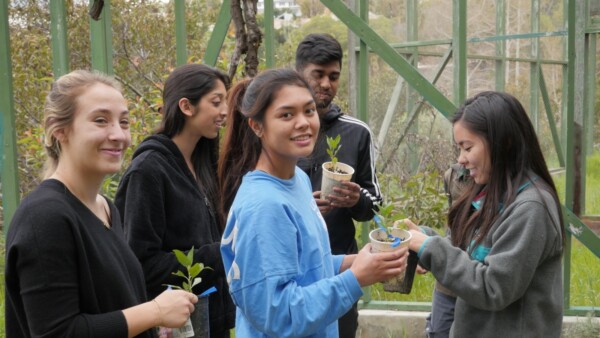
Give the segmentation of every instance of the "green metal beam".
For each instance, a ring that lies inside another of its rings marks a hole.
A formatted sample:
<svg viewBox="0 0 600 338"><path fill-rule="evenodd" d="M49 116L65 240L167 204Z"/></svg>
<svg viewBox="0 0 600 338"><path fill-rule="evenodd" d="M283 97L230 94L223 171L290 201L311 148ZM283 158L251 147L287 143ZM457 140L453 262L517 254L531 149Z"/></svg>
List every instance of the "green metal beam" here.
<svg viewBox="0 0 600 338"><path fill-rule="evenodd" d="M492 61L503 59L500 57L489 55L472 54L468 54L466 59L494 60ZM520 62L530 62L528 63L538 62L535 60L530 58L518 57L507 57L502 58L507 61ZM565 61L553 60L549 60L541 59L539 63L541 64L560 65L565 65L569 62ZM421 51L419 55L426 56L436 56L440 57L444 55L443 53L439 52L431 52ZM400 52L401 55L409 53L404 53Z"/></svg>
<svg viewBox="0 0 600 338"><path fill-rule="evenodd" d="M230 10L231 4L231 0L223 0L219 14L211 36L207 45L204 57L203 62L208 65L215 66L222 46L226 36L231 23L231 15Z"/></svg>
<svg viewBox="0 0 600 338"><path fill-rule="evenodd" d="M364 38L360 35L359 45L358 64L359 70L358 75L359 93L358 97L359 99L357 107L358 107L357 117L363 121L368 122L369 77L369 59L368 46ZM359 0L358 3L359 7L358 9L360 20L368 25L368 0Z"/></svg>
<svg viewBox="0 0 600 338"><path fill-rule="evenodd" d="M0 152L0 163L2 194L4 235L6 235L9 225L20 200L20 193L19 189L15 125L15 115L13 103L13 86L8 16L9 14L8 6L9 0L0 0L0 82L5 84L0 87L0 112L2 115L0 122L0 137L2 140L2 146Z"/></svg>
<svg viewBox="0 0 600 338"><path fill-rule="evenodd" d="M467 88L467 78L466 74L467 70L467 43L466 39L467 21L467 7L466 0L453 0L453 41L452 45L453 51L453 75L454 79L453 96L453 103L458 106L464 102L466 98Z"/></svg>
<svg viewBox="0 0 600 338"><path fill-rule="evenodd" d="M505 87L506 79L506 61L504 57L506 56L506 40L497 40L495 43L495 54L499 59L495 61L495 89L498 91L504 91ZM496 36L506 35L506 5L505 0L498 0L496 3Z"/></svg>
<svg viewBox="0 0 600 338"><path fill-rule="evenodd" d="M597 56L596 52L597 48L597 43L598 33L589 33L586 38L585 85L585 98L584 117L585 121L584 126L584 138L585 154L589 156L593 153L594 134L595 116L596 75L597 68L596 65L597 61Z"/></svg>
<svg viewBox="0 0 600 338"><path fill-rule="evenodd" d="M563 167L565 166L565 162L564 155L561 144L559 135L556 127L556 123L554 118L545 80L541 66L538 65L539 69L539 88L541 92L544 105L545 109L555 148L560 166Z"/></svg>
<svg viewBox="0 0 600 338"><path fill-rule="evenodd" d="M546 37L565 36L567 35L567 31L555 31L553 32L523 33L519 34L512 34L508 35L498 32L497 36L483 37L475 37L469 38L465 41L469 43L486 42L495 42L511 40L524 39L542 38ZM452 44L452 39L441 39L439 40L409 41L409 42L394 43L390 44L394 49L426 46L430 46ZM504 2L499 0L499 4Z"/></svg>
<svg viewBox="0 0 600 338"><path fill-rule="evenodd" d="M358 36L401 76L434 107L447 117L456 110L456 106L428 81L424 77L420 72L411 65L399 54L383 39L363 20L358 17L351 11L339 0L322 0L322 3L327 7L348 27Z"/></svg>
<svg viewBox="0 0 600 338"><path fill-rule="evenodd" d="M67 43L67 33L66 10L64 0L50 0L51 30L51 38L53 69L53 74L55 78L57 78L68 73L69 71L69 55Z"/></svg>
<svg viewBox="0 0 600 338"><path fill-rule="evenodd" d="M102 11L98 21L90 19L91 50L92 68L109 75L113 75L114 73L112 61L113 61L112 32L110 1L105 1ZM94 0L90 0L90 6L91 6Z"/></svg>
<svg viewBox="0 0 600 338"><path fill-rule="evenodd" d="M274 29L274 7L273 0L264 0L264 19L265 41L265 58L267 68L273 68L275 65L275 61L274 54L275 56Z"/></svg>
<svg viewBox="0 0 600 338"><path fill-rule="evenodd" d="M174 7L175 5L175 22L176 44L176 62L177 66L183 65L187 63L187 40L185 8L185 0L175 0Z"/></svg>
<svg viewBox="0 0 600 338"><path fill-rule="evenodd" d="M406 7L406 18L407 40L410 41L418 41L418 26L419 22L418 7L418 0L407 0ZM407 157L409 173L418 173L420 158L419 154L421 150L418 144L415 144L410 150ZM415 110L415 91L410 86L406 86L406 111L410 112ZM414 68L418 67L419 58L418 47L409 48L409 57L408 61ZM412 124L410 130L413 134L418 135L419 131L419 121L417 117L411 122Z"/></svg>
<svg viewBox="0 0 600 338"><path fill-rule="evenodd" d="M574 106L575 92L574 88L575 80L575 63L576 57L575 52L576 28L574 23L576 22L576 4L575 0L567 0L567 16L568 28L567 51L567 58L568 62L567 69L567 82L566 125L566 165L565 204L567 211L572 210L574 203L574 180L575 174L574 169L575 165L574 128ZM566 247L564 253L563 276L563 280L564 308L570 308L570 278L571 244L571 235L569 232L566 237Z"/></svg>
<svg viewBox="0 0 600 338"><path fill-rule="evenodd" d="M530 51L530 56L537 61L530 65L530 103L529 112L532 119L532 123L536 131L539 130L539 89L540 76L539 73L540 68L539 59L540 58L539 51L539 38L535 38L531 40ZM539 0L531 0L531 31L538 34L540 26L540 10L539 12L540 5Z"/></svg>
<svg viewBox="0 0 600 338"><path fill-rule="evenodd" d="M563 208L563 212L568 223L565 224L567 231L573 235L580 242L584 245L595 255L600 259L600 238L584 223L570 210L564 207Z"/></svg>

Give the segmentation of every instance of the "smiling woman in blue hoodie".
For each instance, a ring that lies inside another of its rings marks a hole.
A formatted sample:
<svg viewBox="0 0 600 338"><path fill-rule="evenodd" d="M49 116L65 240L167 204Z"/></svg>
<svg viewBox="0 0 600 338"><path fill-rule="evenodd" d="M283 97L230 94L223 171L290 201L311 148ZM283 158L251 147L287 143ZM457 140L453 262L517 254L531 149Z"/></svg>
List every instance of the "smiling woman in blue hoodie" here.
<svg viewBox="0 0 600 338"><path fill-rule="evenodd" d="M194 290L197 294L214 285L218 291L210 295L209 301L210 337L228 337L230 328L234 327L235 309L229 296L220 251L220 241L222 229L216 210L218 198L216 183L216 173L219 129L225 120L227 108L226 95L229 79L223 72L207 66L198 64L188 64L177 68L170 74L165 84L163 98L163 119L158 132L144 140L135 151L133 159L119 186L115 202L122 215L128 243L142 264L148 293L152 297L164 290L166 284L180 285L181 279L171 274L181 268L172 250L176 249L186 252L195 247L194 262L201 262L212 269L205 269L201 274L202 282Z"/></svg>

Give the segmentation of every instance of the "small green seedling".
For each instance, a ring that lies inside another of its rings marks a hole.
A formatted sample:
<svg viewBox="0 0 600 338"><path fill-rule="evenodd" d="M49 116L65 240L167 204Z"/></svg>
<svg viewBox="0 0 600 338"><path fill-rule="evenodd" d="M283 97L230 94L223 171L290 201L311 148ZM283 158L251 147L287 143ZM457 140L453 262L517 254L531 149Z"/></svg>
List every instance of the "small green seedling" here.
<svg viewBox="0 0 600 338"><path fill-rule="evenodd" d="M389 228L386 224L386 220L391 218L391 213L392 215L394 205L390 203L390 204L380 207L379 211L373 210L375 214L373 220L378 227L387 234L388 240L393 243L391 247L397 247L401 242L401 238L394 236L389 232Z"/></svg>
<svg viewBox="0 0 600 338"><path fill-rule="evenodd" d="M177 289L186 290L184 291L192 292L193 287L197 285L201 282L201 278L197 276L205 269L211 269L210 267L206 267L201 263L193 263L194 253L194 247L192 247L187 254L179 250L175 249L173 251L176 257L178 262L185 268L185 272L179 270L171 274L183 278L184 280L181 286L172 285L171 287Z"/></svg>
<svg viewBox="0 0 600 338"><path fill-rule="evenodd" d="M341 147L340 141L342 137L338 134L335 138L327 136L326 139L328 147L327 152L331 159L332 165L332 171L336 172L337 170L337 161L338 163L337 154Z"/></svg>

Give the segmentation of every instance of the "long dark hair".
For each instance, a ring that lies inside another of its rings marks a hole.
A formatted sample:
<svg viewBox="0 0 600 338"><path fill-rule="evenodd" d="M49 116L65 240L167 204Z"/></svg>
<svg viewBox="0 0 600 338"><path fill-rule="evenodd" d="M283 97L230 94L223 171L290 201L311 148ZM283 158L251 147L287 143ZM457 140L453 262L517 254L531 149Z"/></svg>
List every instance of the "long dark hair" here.
<svg viewBox="0 0 600 338"><path fill-rule="evenodd" d="M181 133L185 125L185 117L179 106L180 99L187 98L194 107L203 97L216 88L218 81L222 82L227 89L230 85L230 81L227 75L219 70L202 64L187 64L174 69L165 82L163 96L163 119L157 132L171 138ZM221 227L220 217L216 214L216 208L218 204L217 168L219 149L219 138L209 139L202 137L196 145L191 158L198 183L215 209L215 216Z"/></svg>
<svg viewBox="0 0 600 338"><path fill-rule="evenodd" d="M486 91L466 100L451 119L453 124L460 122L466 129L482 137L489 152L491 169L488 184L484 187L473 183L471 188L454 203L449 212L448 221L452 234L452 243L465 250L470 244L471 240L475 240L474 248L482 242L501 213L500 204L505 208L515 200L520 185L531 180L536 188L548 190L553 196L559 216L563 243L565 238L565 231L562 216L562 211L555 186L546 164L534 129L524 109L518 100L510 94L498 92ZM486 189L485 198L481 209L473 212L471 208L471 202L482 189ZM477 238L473 237L477 230Z"/></svg>
<svg viewBox="0 0 600 338"><path fill-rule="evenodd" d="M290 69L272 69L264 71L253 79L247 79L239 82L229 91L227 125L223 146L223 150L219 159L218 172L221 199L220 210L223 220L226 219L228 211L232 204L243 177L247 172L254 169L261 153L262 147L260 140L249 126L248 119L252 119L261 124L263 124L265 112L274 100L281 88L287 85L302 87L312 92L309 86L299 73Z"/></svg>

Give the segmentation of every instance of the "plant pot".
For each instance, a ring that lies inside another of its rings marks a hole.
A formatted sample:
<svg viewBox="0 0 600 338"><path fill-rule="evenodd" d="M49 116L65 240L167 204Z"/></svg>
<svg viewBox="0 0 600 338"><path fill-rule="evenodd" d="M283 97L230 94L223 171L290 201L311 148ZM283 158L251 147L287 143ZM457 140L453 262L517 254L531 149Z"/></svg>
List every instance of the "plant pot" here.
<svg viewBox="0 0 600 338"><path fill-rule="evenodd" d="M390 228L391 235L398 237L403 241L396 247L392 247L392 242L387 241L388 236L386 232L380 229L371 230L369 236L372 247L372 252L388 252L397 250L408 245L412 237L412 234L406 230L395 228ZM408 262L406 270L399 275L387 281L383 282L384 291L391 292L399 292L405 294L410 293L418 261L418 258L415 253L411 251L409 254Z"/></svg>
<svg viewBox="0 0 600 338"><path fill-rule="evenodd" d="M326 162L322 164L322 168L323 176L322 174L321 195L321 199L328 199L328 195L339 195L333 191L333 187L343 187L341 182L346 181L350 181L354 173L354 169L350 166L344 163L337 162L337 167L338 171L342 171L345 173L338 172L334 172L332 169L333 165L332 162Z"/></svg>
<svg viewBox="0 0 600 338"><path fill-rule="evenodd" d="M192 313L188 321L181 329L173 329L173 338L206 338L210 337L209 312L209 296L199 297L198 301L195 305L195 309ZM187 327L191 323L191 328Z"/></svg>

